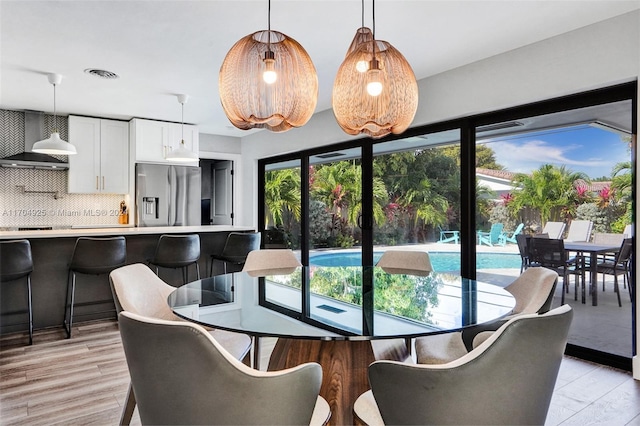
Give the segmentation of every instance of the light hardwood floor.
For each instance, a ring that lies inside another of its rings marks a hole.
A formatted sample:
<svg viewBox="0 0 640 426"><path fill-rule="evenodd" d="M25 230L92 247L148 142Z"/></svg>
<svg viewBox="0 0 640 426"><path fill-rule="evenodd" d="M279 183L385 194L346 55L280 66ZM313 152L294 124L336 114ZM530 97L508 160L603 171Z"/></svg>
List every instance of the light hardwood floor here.
<svg viewBox="0 0 640 426"><path fill-rule="evenodd" d="M27 339L21 334L5 336L0 339L0 425L117 425L119 420L129 382L128 373L116 321L102 321L75 326L72 340L64 339L63 328L35 332L33 346L26 345ZM565 357L561 368L546 425L582 425L595 424L640 426L640 381L635 381L629 373L571 358ZM272 341L262 338L262 366L266 365ZM132 424L141 424L136 410Z"/></svg>

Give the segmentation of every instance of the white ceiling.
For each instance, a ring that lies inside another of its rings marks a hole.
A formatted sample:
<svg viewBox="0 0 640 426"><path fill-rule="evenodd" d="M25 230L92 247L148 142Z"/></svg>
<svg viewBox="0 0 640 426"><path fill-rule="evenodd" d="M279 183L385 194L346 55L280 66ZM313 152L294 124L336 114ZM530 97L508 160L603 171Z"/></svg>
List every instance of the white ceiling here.
<svg viewBox="0 0 640 426"><path fill-rule="evenodd" d="M190 98L185 107L185 121L199 125L202 133L243 137L246 133L232 127L221 107L217 88L220 65L231 46L244 36L267 27L267 0L201 1L14 1L0 0L1 71L0 84L0 108L53 112L53 92L45 74L53 72L64 75L62 84L57 88L57 106L59 114L76 114L123 119L138 117L180 122L181 113L176 94L189 94ZM376 5L376 38L388 41L403 53L420 79L640 8L640 1L437 1L377 0ZM331 108L331 90L335 74L361 21L361 0L272 0L271 28L284 33L301 43L314 61L319 80L319 96L316 112ZM85 68L98 68L118 73L120 79L103 80L84 73ZM365 24L371 27L371 1L367 0Z"/></svg>

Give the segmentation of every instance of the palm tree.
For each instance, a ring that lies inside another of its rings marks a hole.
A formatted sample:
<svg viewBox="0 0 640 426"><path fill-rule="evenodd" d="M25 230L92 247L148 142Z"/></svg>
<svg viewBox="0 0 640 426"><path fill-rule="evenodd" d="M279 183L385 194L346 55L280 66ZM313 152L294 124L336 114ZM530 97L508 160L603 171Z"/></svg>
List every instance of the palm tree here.
<svg viewBox="0 0 640 426"><path fill-rule="evenodd" d="M275 226L283 226L285 217L289 216L299 221L301 213L301 178L299 169L284 169L265 172L265 187L264 192L266 212L266 227Z"/></svg>
<svg viewBox="0 0 640 426"><path fill-rule="evenodd" d="M526 207L537 209L540 214L541 222L545 223L552 218L557 220L564 208L570 215L577 208L572 202L576 195L575 182L582 180L589 183L589 177L581 172L572 172L564 166L559 167L548 164L544 164L537 170L533 171L531 175L523 174L517 174L511 183L518 188L513 194L513 200L508 204L512 212L517 212Z"/></svg>

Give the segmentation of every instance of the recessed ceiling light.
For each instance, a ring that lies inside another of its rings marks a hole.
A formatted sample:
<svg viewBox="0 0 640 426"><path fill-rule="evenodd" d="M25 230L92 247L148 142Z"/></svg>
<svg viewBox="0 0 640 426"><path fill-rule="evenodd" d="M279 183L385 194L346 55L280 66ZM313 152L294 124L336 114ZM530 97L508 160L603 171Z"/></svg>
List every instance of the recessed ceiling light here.
<svg viewBox="0 0 640 426"><path fill-rule="evenodd" d="M108 79L116 79L120 77L115 73L110 71L98 69L89 68L84 70L85 73L95 76L99 78Z"/></svg>

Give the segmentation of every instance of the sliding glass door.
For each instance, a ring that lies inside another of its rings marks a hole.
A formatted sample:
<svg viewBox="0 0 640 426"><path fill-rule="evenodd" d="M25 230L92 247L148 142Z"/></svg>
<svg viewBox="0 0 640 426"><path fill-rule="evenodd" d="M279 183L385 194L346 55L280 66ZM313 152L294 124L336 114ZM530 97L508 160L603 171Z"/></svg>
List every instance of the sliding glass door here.
<svg viewBox="0 0 640 426"><path fill-rule="evenodd" d="M522 262L516 236L540 233L548 222L563 222L568 230L572 220L587 220L593 223L592 235L634 233L636 192L634 187L637 84L632 83L408 130L404 135L392 135L380 140L364 138L331 146L316 148L260 161L264 232L284 233L285 246L298 251L303 265L373 265L385 250L403 248L429 251L434 270L506 286L520 274ZM597 285L600 303L596 307L564 296L577 312L568 347L578 356L629 370L635 350L632 316L634 303L629 296L629 289L635 287L633 272L627 284L619 277L622 306L618 306L611 275L586 282L585 292L592 292ZM340 279L302 281L314 294L361 306L360 277ZM322 317L322 310L303 300L294 307L308 317ZM292 188L296 186L293 204L273 201ZM287 172L290 177L275 185L274 175ZM606 311L609 297L616 304ZM555 292L559 300L562 283Z"/></svg>

